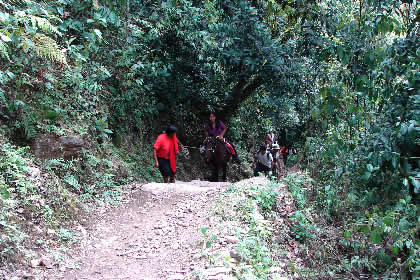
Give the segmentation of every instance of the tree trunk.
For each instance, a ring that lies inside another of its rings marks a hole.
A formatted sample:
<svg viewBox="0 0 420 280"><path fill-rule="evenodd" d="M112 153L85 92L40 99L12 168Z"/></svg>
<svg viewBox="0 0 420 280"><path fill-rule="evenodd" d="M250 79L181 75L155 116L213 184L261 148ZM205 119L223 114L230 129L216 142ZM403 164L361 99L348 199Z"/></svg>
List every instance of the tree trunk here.
<svg viewBox="0 0 420 280"><path fill-rule="evenodd" d="M257 90L257 88L263 85L263 79L258 76L253 78L245 77L247 76L242 76L232 90L229 99L226 103L226 105L217 110L218 118L222 119L226 121L230 120L241 104Z"/></svg>

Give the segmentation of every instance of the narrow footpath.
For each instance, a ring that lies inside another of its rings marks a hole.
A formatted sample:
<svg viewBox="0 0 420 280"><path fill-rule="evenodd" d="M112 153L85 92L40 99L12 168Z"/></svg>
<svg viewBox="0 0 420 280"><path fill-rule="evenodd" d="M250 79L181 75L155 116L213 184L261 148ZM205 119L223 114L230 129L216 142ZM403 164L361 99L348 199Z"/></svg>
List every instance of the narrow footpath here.
<svg viewBox="0 0 420 280"><path fill-rule="evenodd" d="M194 271L199 264L201 231L197 230L206 223L204 211L217 193L226 188L229 183L213 183L201 181L193 181L187 183L179 182L172 184L153 183L137 187L129 201L115 211L104 212L91 219L93 223L85 233L85 237L78 246L69 253L69 259L63 261L63 265L53 270L46 270L43 279L168 279L191 279Z"/></svg>
<svg viewBox="0 0 420 280"><path fill-rule="evenodd" d="M232 272L232 268L223 265L210 267L206 245L209 239L203 229L216 223L209 211L216 199L220 199L219 194L233 185L229 183L214 183L196 180L188 183L180 182L173 184L152 183L144 185L132 185L134 190L121 206L93 214L86 225L79 228L79 241L70 251L65 254L66 257L49 269L40 267L34 270L34 279L114 279L158 280L211 279L237 279ZM219 244L211 249L225 251L228 256L238 239L231 233L224 237L219 237ZM263 177L256 177L234 184L240 188L241 184L269 184L268 180ZM286 276L274 279L294 279ZM223 256L227 260L234 261L236 260Z"/></svg>

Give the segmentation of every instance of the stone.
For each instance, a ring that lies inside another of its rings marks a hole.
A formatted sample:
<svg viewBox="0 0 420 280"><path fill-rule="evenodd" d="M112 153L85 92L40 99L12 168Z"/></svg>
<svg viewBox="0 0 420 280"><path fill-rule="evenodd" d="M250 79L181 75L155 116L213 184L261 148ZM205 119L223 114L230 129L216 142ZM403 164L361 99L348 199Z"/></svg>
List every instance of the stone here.
<svg viewBox="0 0 420 280"><path fill-rule="evenodd" d="M164 224L159 224L161 225L154 225L154 227L152 228L157 229L162 229L166 227L168 225Z"/></svg>
<svg viewBox="0 0 420 280"><path fill-rule="evenodd" d="M185 278L183 274L178 273L176 274L175 274L169 277L169 280L183 280Z"/></svg>
<svg viewBox="0 0 420 280"><path fill-rule="evenodd" d="M53 134L40 134L34 138L31 145L31 149L34 154L37 158L45 159L49 159L58 158L60 154L60 147L57 135Z"/></svg>
<svg viewBox="0 0 420 280"><path fill-rule="evenodd" d="M45 200L43 199L39 199L38 202L39 206L41 206L41 207L45 205Z"/></svg>
<svg viewBox="0 0 420 280"><path fill-rule="evenodd" d="M48 258L44 257L43 257L40 262L40 265L44 266L48 269L52 269L53 268L53 264L52 263Z"/></svg>
<svg viewBox="0 0 420 280"><path fill-rule="evenodd" d="M230 253L230 257L235 259L239 261L240 259L241 261L241 258L239 254L234 250L231 250Z"/></svg>
<svg viewBox="0 0 420 280"><path fill-rule="evenodd" d="M31 173L31 177L38 177L40 174L40 169L34 167L30 167L29 170L30 175Z"/></svg>
<svg viewBox="0 0 420 280"><path fill-rule="evenodd" d="M35 276L27 272L23 272L21 276L22 278L23 279L34 280L36 279Z"/></svg>
<svg viewBox="0 0 420 280"><path fill-rule="evenodd" d="M86 236L87 235L87 231L86 230L83 226L79 225L78 224L77 229L83 234L81 235Z"/></svg>
<svg viewBox="0 0 420 280"><path fill-rule="evenodd" d="M205 271L205 274L208 276L217 276L221 274L229 274L232 270L232 268L228 267L213 267L215 268L210 268Z"/></svg>
<svg viewBox="0 0 420 280"><path fill-rule="evenodd" d="M30 261L30 267L35 268L39 266L40 266L41 262L41 260L39 259L34 259Z"/></svg>
<svg viewBox="0 0 420 280"><path fill-rule="evenodd" d="M79 157L81 151L84 146L84 141L80 138L76 136L60 136L59 139L60 144L63 149L63 157L66 159L70 159Z"/></svg>
<svg viewBox="0 0 420 280"><path fill-rule="evenodd" d="M238 243L240 242L239 238L238 238L235 236L227 236L225 239L227 243L234 244Z"/></svg>
<svg viewBox="0 0 420 280"><path fill-rule="evenodd" d="M43 232L43 231L40 226L34 226L33 228L34 232L38 234L42 234Z"/></svg>
<svg viewBox="0 0 420 280"><path fill-rule="evenodd" d="M76 136L62 136L60 137L54 134L40 134L34 138L30 146L32 151L37 158L44 159L53 159L62 157L67 160L79 157L81 152L85 145L84 140Z"/></svg>

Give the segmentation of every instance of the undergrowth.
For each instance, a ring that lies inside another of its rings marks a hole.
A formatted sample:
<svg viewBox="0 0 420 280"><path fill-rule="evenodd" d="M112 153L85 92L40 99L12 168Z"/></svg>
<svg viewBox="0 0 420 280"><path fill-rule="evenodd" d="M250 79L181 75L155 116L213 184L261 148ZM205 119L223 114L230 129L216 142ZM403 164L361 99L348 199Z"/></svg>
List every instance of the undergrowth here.
<svg viewBox="0 0 420 280"><path fill-rule="evenodd" d="M302 251L309 251L314 253L302 256L306 259L306 266L296 267L296 269L302 279L359 279L363 278L376 279L417 279L419 267L418 211L416 206L409 197L399 199L394 205L386 210L376 207L366 209L364 213L352 212L353 204L360 205L350 194L345 202L337 200L336 190L329 186L323 187L313 181L308 174L290 174L284 181L295 200L297 210L290 218L295 223L290 227L295 234L296 240L300 242ZM343 209L344 204L347 208Z"/></svg>
<svg viewBox="0 0 420 280"><path fill-rule="evenodd" d="M279 184L272 182L264 184L231 185L215 202L208 216L216 218L213 226L205 231L208 237L210 230L215 237L214 241L207 238L206 255L212 265L223 265L227 267L231 267L233 273L237 279L280 279L288 274L279 265L278 260L280 248L274 241L273 231L274 232L273 222L276 216L278 193ZM238 242L229 256L217 255L212 254L211 245L219 238L224 238L232 235L238 237Z"/></svg>

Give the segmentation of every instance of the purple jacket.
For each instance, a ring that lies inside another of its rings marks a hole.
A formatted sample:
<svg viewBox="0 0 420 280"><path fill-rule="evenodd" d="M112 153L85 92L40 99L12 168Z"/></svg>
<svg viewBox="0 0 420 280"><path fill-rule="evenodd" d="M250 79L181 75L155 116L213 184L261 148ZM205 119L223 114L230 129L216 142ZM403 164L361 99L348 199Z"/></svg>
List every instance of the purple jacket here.
<svg viewBox="0 0 420 280"><path fill-rule="evenodd" d="M223 122L219 120L217 120L216 126L217 127L213 128L208 124L210 123L206 123L205 128L208 134L208 136L220 136L224 129L226 128Z"/></svg>

